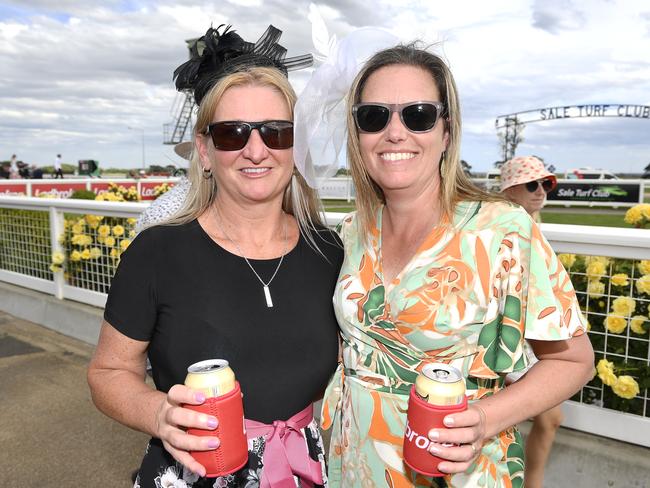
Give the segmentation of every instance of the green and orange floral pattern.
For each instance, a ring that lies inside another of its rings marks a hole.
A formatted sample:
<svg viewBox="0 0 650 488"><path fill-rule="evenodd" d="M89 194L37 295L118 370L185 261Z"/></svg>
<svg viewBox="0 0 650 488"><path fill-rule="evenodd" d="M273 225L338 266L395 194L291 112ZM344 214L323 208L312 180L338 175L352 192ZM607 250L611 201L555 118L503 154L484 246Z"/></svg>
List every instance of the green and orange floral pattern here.
<svg viewBox="0 0 650 488"><path fill-rule="evenodd" d="M402 441L405 425L408 392L422 366L429 362L442 362L454 365L464 374L469 400L474 401L503 389L505 374L526 368L527 360L523 347L524 339L563 340L584 333L586 328L568 275L537 227L525 212L505 203L462 202L458 206L452 223L434 228L411 260L392 282L384 283L381 262L381 209L369 239L365 243L354 212L343 221L341 234L345 247L345 259L334 296L335 307L343 338L343 362L328 388L323 405L322 425L332 431L330 454L330 486L354 487L369 486L410 487L523 487L523 442L516 428L510 428L484 444L481 455L468 472L434 479L412 473L402 462Z"/></svg>

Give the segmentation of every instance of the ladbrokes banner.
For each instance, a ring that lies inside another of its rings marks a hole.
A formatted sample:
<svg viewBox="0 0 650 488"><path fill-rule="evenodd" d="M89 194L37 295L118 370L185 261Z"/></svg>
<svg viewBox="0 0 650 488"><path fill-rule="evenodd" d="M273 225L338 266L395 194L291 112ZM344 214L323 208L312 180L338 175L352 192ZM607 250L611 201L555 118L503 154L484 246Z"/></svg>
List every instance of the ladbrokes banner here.
<svg viewBox="0 0 650 488"><path fill-rule="evenodd" d="M97 194L104 192L108 189L110 183L115 183L126 188L135 187L143 201L155 199L155 187L167 182L172 187L179 178L154 178L137 180L129 179L103 180L99 179L41 180L0 180L0 195L9 196L27 196L38 197L46 194L58 198L69 198L74 191L87 189Z"/></svg>

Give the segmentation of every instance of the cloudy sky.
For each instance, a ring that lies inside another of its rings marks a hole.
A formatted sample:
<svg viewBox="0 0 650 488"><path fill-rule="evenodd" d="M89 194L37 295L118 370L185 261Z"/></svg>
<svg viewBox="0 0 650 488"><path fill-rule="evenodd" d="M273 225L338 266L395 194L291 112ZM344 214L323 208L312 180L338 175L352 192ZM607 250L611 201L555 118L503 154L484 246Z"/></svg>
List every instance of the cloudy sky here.
<svg viewBox="0 0 650 488"><path fill-rule="evenodd" d="M51 165L57 152L69 163L82 159L98 159L102 167L140 167L143 134L146 164L183 164L169 146L163 145L163 123L173 120L172 108L176 98L171 76L174 68L187 59L186 39L200 36L212 24L231 23L246 40L256 40L270 22L283 31L282 44L288 48L289 56L312 51L308 0L236 0L205 2L158 0L57 0L0 1L0 160L8 159L15 152L22 161ZM331 33L340 37L360 26L370 25L388 28L404 40L420 39L439 43L437 50L448 60L460 89L464 127L462 157L480 172L488 169L501 157L493 121L500 115L544 107L592 104L650 104L650 3L646 0L521 0L469 1L334 0L317 3ZM650 119L611 118L567 119L528 124L518 154L538 154L562 170L582 165L637 173L650 162ZM306 85L310 72L292 73L291 79L298 92Z"/></svg>

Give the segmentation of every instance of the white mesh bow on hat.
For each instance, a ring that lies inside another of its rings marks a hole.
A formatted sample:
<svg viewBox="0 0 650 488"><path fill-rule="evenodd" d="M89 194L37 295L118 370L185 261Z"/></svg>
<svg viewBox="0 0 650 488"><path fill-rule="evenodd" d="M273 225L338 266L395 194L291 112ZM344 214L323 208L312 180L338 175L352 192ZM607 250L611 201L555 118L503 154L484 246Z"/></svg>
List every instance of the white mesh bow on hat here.
<svg viewBox="0 0 650 488"><path fill-rule="evenodd" d="M294 159L297 168L312 188L317 188L319 178L325 178L335 174L339 166L338 159L346 139L346 105L345 100L351 85L362 65L373 55L380 50L397 45L400 41L396 36L384 29L366 27L355 30L337 42L336 35L330 38L326 26L315 5L311 4L309 18L312 24L312 39L317 52L314 57L323 63L313 72L310 80L298 98L295 108L294 119Z"/></svg>

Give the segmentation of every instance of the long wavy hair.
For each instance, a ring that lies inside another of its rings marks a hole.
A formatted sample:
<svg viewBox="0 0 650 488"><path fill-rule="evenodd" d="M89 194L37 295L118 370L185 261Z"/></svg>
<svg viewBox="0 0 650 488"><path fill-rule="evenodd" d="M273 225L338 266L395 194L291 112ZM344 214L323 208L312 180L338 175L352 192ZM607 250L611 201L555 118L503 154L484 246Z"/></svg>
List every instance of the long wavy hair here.
<svg viewBox="0 0 650 488"><path fill-rule="evenodd" d="M165 223L173 225L183 224L192 221L205 212L214 202L218 189L214 178L204 178L196 143L197 137L201 137L211 122L217 106L227 89L238 86L256 86L269 87L281 94L290 110L292 120L293 110L297 97L287 78L278 69L266 67L252 67L227 75L218 81L203 98L198 110L196 124L193 130L193 148L190 160L188 176L191 186L185 201L180 210ZM321 205L316 191L309 186L299 172L294 168L290 183L285 190L282 205L283 210L296 218L302 235L307 239L310 244L318 248L314 238L316 228L323 225L321 218Z"/></svg>
<svg viewBox="0 0 650 488"><path fill-rule="evenodd" d="M418 47L416 42L406 45L400 45L380 51L368 60L355 79L348 94L347 121L348 133L347 150L352 176L356 189L356 205L360 222L367 235L374 224L378 207L386 202L383 191L368 173L362 157L359 140L359 133L352 114L352 105L361 102L362 92L369 77L383 67L394 65L406 65L420 68L431 74L445 108L442 121L449 136L449 141L439 165L441 181L440 204L443 215L451 222L455 206L463 200L478 201L503 201L500 197L486 192L474 185L464 172L460 162L461 114L457 88L452 74L445 62L439 56Z"/></svg>

